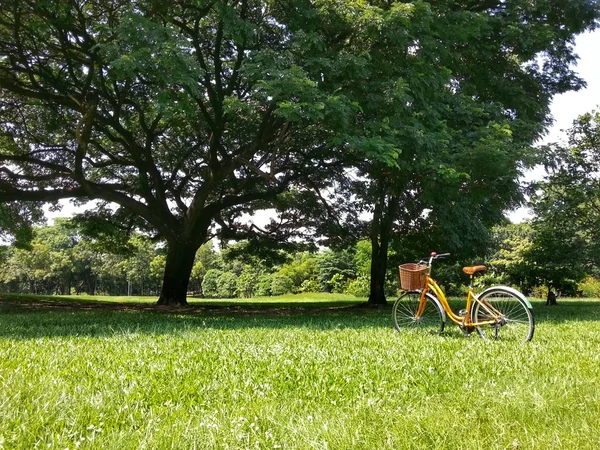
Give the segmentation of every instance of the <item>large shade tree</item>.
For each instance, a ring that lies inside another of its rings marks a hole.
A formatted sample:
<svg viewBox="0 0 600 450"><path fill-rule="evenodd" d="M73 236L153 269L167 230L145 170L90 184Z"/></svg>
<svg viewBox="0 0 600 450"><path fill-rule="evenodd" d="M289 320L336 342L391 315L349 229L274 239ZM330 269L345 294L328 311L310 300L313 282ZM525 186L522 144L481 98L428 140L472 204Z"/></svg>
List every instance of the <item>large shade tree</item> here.
<svg viewBox="0 0 600 450"><path fill-rule="evenodd" d="M399 154L393 166L370 162L360 166L361 173L368 181L354 184L361 204L372 212L369 235L372 243L371 290L369 303L385 303L384 286L389 245L395 234L405 241L397 250L418 239L423 254L430 250L481 253L489 236L488 229L502 219L503 210L513 207L522 199L517 177L531 160L530 146L539 138L550 121L549 106L552 95L584 86L574 71L573 36L596 26L599 13L597 2L586 1L552 2L491 1L475 2L449 1L428 3L427 11L433 20L412 21L406 45L408 51L402 54L392 46L377 48L378 60L402 61L394 69L397 77L403 80L402 89L386 108L384 102L374 102L366 117L375 123L386 123L384 141Z"/></svg>
<svg viewBox="0 0 600 450"><path fill-rule="evenodd" d="M363 13L369 6L297 1L183 1L168 3L150 0L59 0L55 1L5 0L0 11L0 126L3 139L0 148L0 201L55 202L62 198L97 199L100 206L86 218L111 219L153 232L167 242L168 250L160 304L185 304L187 286L197 248L208 239L216 222L225 230L243 213L267 204L291 186L309 178L311 187L318 190L351 153L363 151L363 141L371 139L357 120L361 104L344 93L345 87L367 76L379 77L363 64L370 45L362 30L379 19ZM405 18L410 14L410 7L397 3L395 15ZM387 158L380 148L368 158Z"/></svg>
<svg viewBox="0 0 600 450"><path fill-rule="evenodd" d="M529 142L542 130L551 94L580 86L568 65L573 59L570 38L590 25L597 14L595 1L376 2L184 0L170 3L151 0L63 1L5 0L0 15L0 124L2 128L0 201L55 201L62 198L100 199L98 215L153 232L167 242L168 251L160 303L183 303L196 249L212 235L214 223L227 238L277 230L233 227L243 213L271 205L285 190L310 188L320 193L346 165L357 166L375 180L369 193L375 212L375 231L382 256L386 245L382 237L406 205L394 206L399 193L418 192L403 176L421 169L454 186L463 186L450 165L474 142L481 142L481 134L461 129L461 122L478 123L480 129L509 126L520 142ZM103 207L108 203L119 205L115 212ZM400 177L387 169L401 167ZM473 180L472 185L486 181L485 176Z"/></svg>

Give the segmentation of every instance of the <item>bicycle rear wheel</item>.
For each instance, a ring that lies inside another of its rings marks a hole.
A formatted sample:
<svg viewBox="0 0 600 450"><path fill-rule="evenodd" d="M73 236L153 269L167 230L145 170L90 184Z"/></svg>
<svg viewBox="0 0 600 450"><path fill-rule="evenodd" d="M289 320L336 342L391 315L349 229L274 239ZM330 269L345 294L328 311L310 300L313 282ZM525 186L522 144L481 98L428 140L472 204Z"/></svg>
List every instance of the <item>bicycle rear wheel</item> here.
<svg viewBox="0 0 600 450"><path fill-rule="evenodd" d="M443 331L445 324L445 314L442 307L436 298L428 294L426 296L427 302L422 315L417 318L418 307L419 307L421 292L407 292L399 297L393 305L392 312L395 329L398 331L409 330L418 330L425 333L438 334Z"/></svg>
<svg viewBox="0 0 600 450"><path fill-rule="evenodd" d="M475 301L472 306L471 311L471 318L473 322L480 322L494 319L487 307L501 314L501 321L497 324L477 326L476 330L482 338L493 339L502 338L503 340L518 341L530 341L534 333L534 319L530 306L525 298L517 291L513 289L505 287L494 287L483 292L479 297L480 302Z"/></svg>

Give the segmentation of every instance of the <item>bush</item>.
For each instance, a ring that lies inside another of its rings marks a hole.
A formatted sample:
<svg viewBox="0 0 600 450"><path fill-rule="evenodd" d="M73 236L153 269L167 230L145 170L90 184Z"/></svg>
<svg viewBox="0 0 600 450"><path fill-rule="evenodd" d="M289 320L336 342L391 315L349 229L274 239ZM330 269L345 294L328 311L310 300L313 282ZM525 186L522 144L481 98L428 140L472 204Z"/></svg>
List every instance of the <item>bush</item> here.
<svg viewBox="0 0 600 450"><path fill-rule="evenodd" d="M256 274L252 271L247 270L247 268L238 276L236 285L238 297L244 298L248 298L252 297L255 289L257 278Z"/></svg>
<svg viewBox="0 0 600 450"><path fill-rule="evenodd" d="M579 284L578 289L582 293L584 297L600 298L600 280L592 277L587 277Z"/></svg>
<svg viewBox="0 0 600 450"><path fill-rule="evenodd" d="M308 280L308 279L302 282L299 289L299 292L307 293L311 293L320 292L321 288L320 284L318 280L312 279Z"/></svg>
<svg viewBox="0 0 600 450"><path fill-rule="evenodd" d="M258 278L255 284L254 289L254 296L271 296L271 281L272 276L269 274L261 274Z"/></svg>
<svg viewBox="0 0 600 450"><path fill-rule="evenodd" d="M216 269L211 269L206 272L202 283L202 287L203 295L207 297L218 297L218 280L220 276L224 273Z"/></svg>
<svg viewBox="0 0 600 450"><path fill-rule="evenodd" d="M271 277L271 295L282 295L287 294L292 292L294 285L294 283L290 277L284 275L278 274L273 274Z"/></svg>
<svg viewBox="0 0 600 450"><path fill-rule="evenodd" d="M329 281L328 284L330 287L332 293L343 293L346 289L348 282L345 276L340 273L335 273Z"/></svg>
<svg viewBox="0 0 600 450"><path fill-rule="evenodd" d="M344 293L355 296L360 297L368 297L370 292L370 281L369 277L364 276L360 276L355 279L350 281L347 285Z"/></svg>
<svg viewBox="0 0 600 450"><path fill-rule="evenodd" d="M237 276L232 272L226 272L221 274L217 281L217 294L219 298L232 298L236 297L237 281Z"/></svg>
<svg viewBox="0 0 600 450"><path fill-rule="evenodd" d="M293 260L283 265L277 273L288 277L293 280L294 291L299 291L302 284L305 280L314 279L318 274L318 267L317 258L313 255L307 252L300 252L293 255Z"/></svg>

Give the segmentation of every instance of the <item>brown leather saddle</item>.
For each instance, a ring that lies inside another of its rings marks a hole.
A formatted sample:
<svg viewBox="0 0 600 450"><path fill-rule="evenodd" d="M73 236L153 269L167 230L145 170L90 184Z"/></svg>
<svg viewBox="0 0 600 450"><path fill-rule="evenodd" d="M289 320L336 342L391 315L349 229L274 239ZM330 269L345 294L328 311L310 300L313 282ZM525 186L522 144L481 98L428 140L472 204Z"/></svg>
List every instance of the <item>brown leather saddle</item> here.
<svg viewBox="0 0 600 450"><path fill-rule="evenodd" d="M487 267L484 265L476 265L478 266L473 266L463 267L463 272L468 275L473 275L479 272L487 271Z"/></svg>

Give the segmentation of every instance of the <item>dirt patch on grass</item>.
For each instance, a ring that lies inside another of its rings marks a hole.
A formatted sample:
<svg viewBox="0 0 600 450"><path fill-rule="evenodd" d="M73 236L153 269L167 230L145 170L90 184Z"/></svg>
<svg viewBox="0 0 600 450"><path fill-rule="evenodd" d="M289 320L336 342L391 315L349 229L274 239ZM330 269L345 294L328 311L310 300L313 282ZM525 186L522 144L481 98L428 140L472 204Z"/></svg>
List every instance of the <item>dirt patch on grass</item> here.
<svg viewBox="0 0 600 450"><path fill-rule="evenodd" d="M152 304L132 303L121 303L86 301L65 301L41 298L33 300L27 299L0 298L0 310L12 310L37 312L42 311L106 311L139 312L195 315L193 314L220 313L231 313L273 315L313 314L317 315L325 312L342 311L355 311L359 308L365 308L366 303L334 306L330 305L320 305L316 303L283 305L277 304L254 304L248 303L236 305L191 304L187 306L169 306Z"/></svg>

